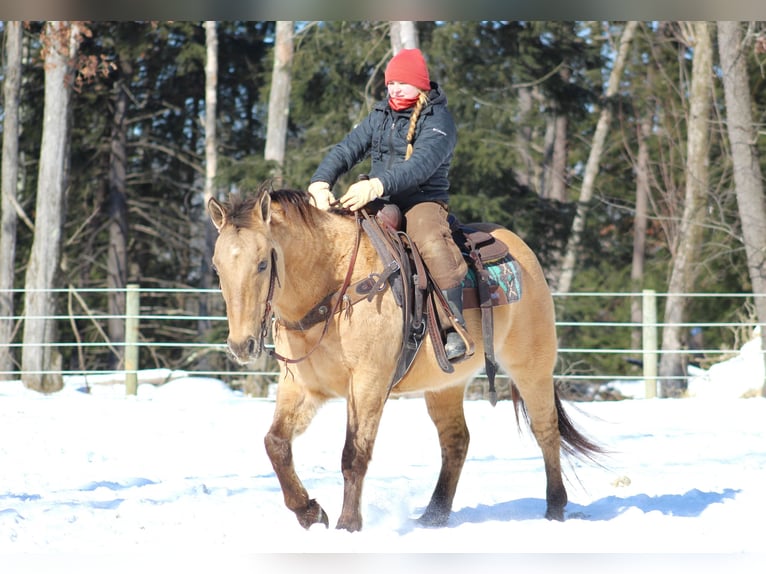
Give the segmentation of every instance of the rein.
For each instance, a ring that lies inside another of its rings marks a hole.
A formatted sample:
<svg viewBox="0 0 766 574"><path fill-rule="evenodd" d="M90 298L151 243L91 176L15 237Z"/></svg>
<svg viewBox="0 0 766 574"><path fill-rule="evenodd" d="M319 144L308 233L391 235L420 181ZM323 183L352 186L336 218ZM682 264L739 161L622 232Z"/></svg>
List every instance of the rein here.
<svg viewBox="0 0 766 574"><path fill-rule="evenodd" d="M290 364L298 363L309 357L319 346L327 332L332 318L340 309L346 297L346 292L350 284L360 245L362 229L360 212L356 212L356 233L355 244L343 284L338 292L338 296L332 309L326 316L321 334L312 348L304 356L297 358L288 358L272 350L268 353L277 360ZM272 266L266 304L261 324L258 346L262 351L264 342L273 315L272 302L275 284L279 281L276 271L276 254L272 248Z"/></svg>

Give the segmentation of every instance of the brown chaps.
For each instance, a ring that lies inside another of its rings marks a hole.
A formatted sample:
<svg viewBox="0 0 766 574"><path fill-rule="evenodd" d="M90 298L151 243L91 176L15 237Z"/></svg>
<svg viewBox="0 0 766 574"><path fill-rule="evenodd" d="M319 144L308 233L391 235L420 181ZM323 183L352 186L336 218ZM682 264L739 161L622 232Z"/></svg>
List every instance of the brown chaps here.
<svg viewBox="0 0 766 574"><path fill-rule="evenodd" d="M424 202L415 205L404 213L406 232L417 248L432 278L439 289L444 290L460 286L467 272L467 265L453 239L447 218L448 212L442 204L435 202Z"/></svg>

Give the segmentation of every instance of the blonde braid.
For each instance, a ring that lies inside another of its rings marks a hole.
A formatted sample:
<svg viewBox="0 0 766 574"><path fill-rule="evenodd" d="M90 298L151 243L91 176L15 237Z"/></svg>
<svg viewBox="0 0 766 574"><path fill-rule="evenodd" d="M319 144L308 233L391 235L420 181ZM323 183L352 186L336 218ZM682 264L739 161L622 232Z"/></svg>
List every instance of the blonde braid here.
<svg viewBox="0 0 766 574"><path fill-rule="evenodd" d="M414 109L411 115L408 132L406 137L407 147L405 157L405 161L409 159L413 152L413 143L416 125L422 108L428 103L428 97L426 93L421 91Z"/></svg>

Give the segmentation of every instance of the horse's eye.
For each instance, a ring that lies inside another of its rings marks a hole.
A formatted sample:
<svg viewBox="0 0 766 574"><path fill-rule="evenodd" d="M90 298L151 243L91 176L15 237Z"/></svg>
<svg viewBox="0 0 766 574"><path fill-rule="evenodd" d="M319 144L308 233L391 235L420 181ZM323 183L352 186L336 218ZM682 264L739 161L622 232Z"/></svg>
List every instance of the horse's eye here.
<svg viewBox="0 0 766 574"><path fill-rule="evenodd" d="M268 265L267 261L263 260L258 263L257 269L259 273L265 271Z"/></svg>

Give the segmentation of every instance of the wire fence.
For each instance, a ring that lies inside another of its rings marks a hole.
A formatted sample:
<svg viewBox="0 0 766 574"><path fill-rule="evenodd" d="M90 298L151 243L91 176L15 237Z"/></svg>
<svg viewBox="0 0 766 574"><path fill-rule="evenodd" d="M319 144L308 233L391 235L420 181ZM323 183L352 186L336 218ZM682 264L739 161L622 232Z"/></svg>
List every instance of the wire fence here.
<svg viewBox="0 0 766 574"><path fill-rule="evenodd" d="M278 365L265 353L258 364L242 367L229 357L225 343L228 329L222 300L219 289L153 288L133 285L124 290L64 288L43 291L56 300L57 315L33 318L20 313L0 315L0 327L5 325L10 341L0 347L0 379L21 379L30 374L80 377L87 384L122 382L135 385L139 379L157 384L185 374L218 378L253 395L265 395L278 378ZM668 324L657 320L667 294L644 291L635 293L605 292L554 294L558 316L559 356L555 377L558 383L590 397L601 387L611 382L643 380L648 388L656 384L656 365L662 354L670 352L683 356L683 363L706 367L737 354L741 345L752 337L755 325L752 293L691 293L683 295L690 300L713 302L697 306L713 310L723 302L737 311L728 321L712 321L701 315L699 320L675 324L688 335L683 348L664 352L658 343L659 334ZM33 347L61 358L52 368L22 371L20 356L23 349L31 346L23 341L24 321L47 320L53 325L52 335ZM23 309L24 289L0 292L0 298L13 299L13 309ZM112 315L102 310L109 308L109 298L118 296L129 312ZM481 373L469 388L469 395L481 395L487 378ZM497 378L499 396L510 389L510 381L501 373ZM642 310L640 321L633 320L637 304ZM594 308L593 297L600 303Z"/></svg>

